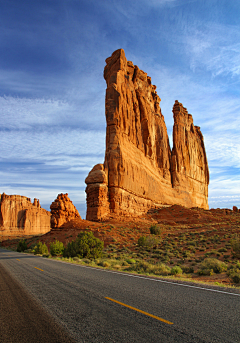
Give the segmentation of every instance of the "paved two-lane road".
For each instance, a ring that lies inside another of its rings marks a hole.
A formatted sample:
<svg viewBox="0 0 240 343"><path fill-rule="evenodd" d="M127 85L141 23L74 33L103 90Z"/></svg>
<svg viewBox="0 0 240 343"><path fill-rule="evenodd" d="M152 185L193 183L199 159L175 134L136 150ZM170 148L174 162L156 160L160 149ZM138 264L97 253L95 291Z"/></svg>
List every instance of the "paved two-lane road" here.
<svg viewBox="0 0 240 343"><path fill-rule="evenodd" d="M18 253L0 249L0 290L1 298L8 290L6 284L10 279L19 286L18 292L22 288L21 297L33 300L35 306L42 310L43 316L49 324L49 331L56 340L39 337L31 342L58 342L75 340L77 342L119 342L123 343L140 342L215 342L219 343L236 342L240 343L240 292L230 290L225 293L223 288L218 291L195 287L190 287L149 278L139 277L76 265L68 264L30 255ZM6 330L14 330L16 317L4 331L4 336L0 336L0 342L28 342L28 339L12 340ZM9 309L5 307L7 302L0 300L1 309L0 320L3 313L8 315ZM43 318L38 327L46 325ZM15 306L13 299L8 307ZM30 315L25 313L27 319ZM26 306L23 311L28 311Z"/></svg>

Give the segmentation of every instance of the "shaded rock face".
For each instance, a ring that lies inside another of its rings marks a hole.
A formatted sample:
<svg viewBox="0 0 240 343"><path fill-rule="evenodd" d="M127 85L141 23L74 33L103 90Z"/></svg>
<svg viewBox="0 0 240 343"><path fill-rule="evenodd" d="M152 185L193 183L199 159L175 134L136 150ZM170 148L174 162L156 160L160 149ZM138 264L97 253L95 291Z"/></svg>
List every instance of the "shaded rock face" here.
<svg viewBox="0 0 240 343"><path fill-rule="evenodd" d="M106 148L104 165L98 164L90 172L86 179L87 207L87 220L101 220L112 214L123 215L141 215L153 207L176 204L188 207L196 206L208 209L208 188L209 178L207 161L202 134L199 127L194 126L192 117L180 103L176 101L173 110L174 118L173 141L173 148L171 152L167 130L160 106L160 99L156 91L156 86L151 84L151 78L131 62L126 60L124 50L120 49L114 52L111 57L107 58L104 75L107 84L106 97L106 119L107 123L106 136Z"/></svg>
<svg viewBox="0 0 240 343"><path fill-rule="evenodd" d="M51 227L53 228L57 228L61 226L65 223L73 219L80 218L81 220L81 218L75 206L74 206L67 193L65 194L60 193L62 194L58 194L58 195L54 202L50 205L51 213Z"/></svg>
<svg viewBox="0 0 240 343"><path fill-rule="evenodd" d="M41 207L38 199L34 199L34 202L32 203L30 198L24 196L16 195L7 195L4 193L0 195L0 236L15 236L28 235L43 234L51 230L50 224L51 214L46 210Z"/></svg>

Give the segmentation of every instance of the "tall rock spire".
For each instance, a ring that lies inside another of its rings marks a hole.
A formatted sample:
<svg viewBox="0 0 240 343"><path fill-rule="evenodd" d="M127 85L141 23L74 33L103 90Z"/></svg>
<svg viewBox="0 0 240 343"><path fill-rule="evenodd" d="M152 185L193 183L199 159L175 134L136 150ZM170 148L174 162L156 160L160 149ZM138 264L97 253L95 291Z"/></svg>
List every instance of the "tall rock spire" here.
<svg viewBox="0 0 240 343"><path fill-rule="evenodd" d="M194 206L208 208L207 201L208 169L206 156L201 131L193 125L191 117L178 101L174 106L174 147L171 153L167 130L160 106L160 99L156 91L156 86L152 85L150 77L131 62L126 59L124 50L120 49L114 52L111 57L107 58L104 75L107 84L106 97L106 119L107 123L106 138L106 148L104 165L96 165L86 179L87 186L86 190L87 196L87 220L100 220L112 213L123 215L127 214L138 215L148 211L151 207L164 205L179 204L189 207ZM183 132L187 132L188 137L186 140ZM189 180L196 177L196 182ZM190 159L187 163L184 158ZM194 149L190 153L188 149Z"/></svg>

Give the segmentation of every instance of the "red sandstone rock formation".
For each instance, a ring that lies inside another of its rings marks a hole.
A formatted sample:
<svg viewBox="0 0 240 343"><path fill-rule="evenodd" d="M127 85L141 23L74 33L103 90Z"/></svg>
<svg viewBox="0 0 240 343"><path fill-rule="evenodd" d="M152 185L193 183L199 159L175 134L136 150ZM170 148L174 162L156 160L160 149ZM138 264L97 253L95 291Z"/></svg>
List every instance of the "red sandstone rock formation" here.
<svg viewBox="0 0 240 343"><path fill-rule="evenodd" d="M50 207L51 211L51 227L53 228L57 228L63 225L64 223L77 218L81 218L75 206L74 206L67 193L62 195L62 193L57 195L57 197Z"/></svg>
<svg viewBox="0 0 240 343"><path fill-rule="evenodd" d="M133 214L138 215L148 211L151 207L175 204L183 205L188 207L197 206L208 209L208 184L209 180L207 160L203 141L203 137L199 128L194 126L192 118L180 103L176 102L173 110L174 114L173 149L171 153L166 126L160 107L160 99L156 92L156 86L151 84L151 78L131 62L126 60L124 50L120 49L114 52L112 56L106 59L106 66L104 70L104 76L107 83L106 98L106 118L107 122L105 164L98 164L91 170L86 180L87 186L86 190L87 196L87 220L101 220L113 213L119 215Z"/></svg>
<svg viewBox="0 0 240 343"><path fill-rule="evenodd" d="M51 230L50 223L51 214L40 206L39 200L34 199L34 203L31 203L31 199L24 196L16 195L7 195L4 193L0 195L0 236L15 236L28 235L43 234Z"/></svg>
<svg viewBox="0 0 240 343"><path fill-rule="evenodd" d="M176 100L173 109L174 118L173 137L172 162L171 169L173 189L183 192L187 192L190 202L186 199L186 207L195 206L203 208L208 208L208 195L209 173L206 153L205 150L203 136L198 126L194 126L192 115L188 113L186 108L184 108L182 104L177 101Z"/></svg>

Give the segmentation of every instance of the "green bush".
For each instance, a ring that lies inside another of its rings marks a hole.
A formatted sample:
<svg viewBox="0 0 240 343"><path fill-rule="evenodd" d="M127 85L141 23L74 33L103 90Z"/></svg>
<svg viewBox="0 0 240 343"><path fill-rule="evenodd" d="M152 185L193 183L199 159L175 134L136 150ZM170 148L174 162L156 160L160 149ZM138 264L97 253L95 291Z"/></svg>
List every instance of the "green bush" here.
<svg viewBox="0 0 240 343"><path fill-rule="evenodd" d="M191 266L182 266L182 268L183 272L187 274L191 274L194 273L194 268Z"/></svg>
<svg viewBox="0 0 240 343"><path fill-rule="evenodd" d="M232 239L230 243L231 243L231 246L235 256L238 258L240 258L240 237L238 236L235 237L237 238Z"/></svg>
<svg viewBox="0 0 240 343"><path fill-rule="evenodd" d="M126 261L128 264L132 264L136 263L136 260L134 259L126 259Z"/></svg>
<svg viewBox="0 0 240 343"><path fill-rule="evenodd" d="M150 228L150 233L154 235L160 235L161 234L161 230L158 226L154 225L153 224Z"/></svg>
<svg viewBox="0 0 240 343"><path fill-rule="evenodd" d="M181 267L177 266L173 266L175 267L172 267L171 272L172 275L181 275L183 271L182 271Z"/></svg>
<svg viewBox="0 0 240 343"><path fill-rule="evenodd" d="M239 271L235 271L231 273L230 272L230 277L231 281L238 284L239 282L240 284L240 269Z"/></svg>
<svg viewBox="0 0 240 343"><path fill-rule="evenodd" d="M141 247L147 248L151 248L157 245L158 243L158 239L154 238L156 237L151 237L141 236L138 240L138 245Z"/></svg>
<svg viewBox="0 0 240 343"><path fill-rule="evenodd" d="M43 245L41 241L40 240L34 248L34 254L48 254L48 249L45 243Z"/></svg>
<svg viewBox="0 0 240 343"><path fill-rule="evenodd" d="M215 273L221 273L227 270L227 266L225 263L218 260L214 258L207 258L203 260L200 266L200 270L204 272L203 273L202 275L210 275L208 274L204 274L211 270Z"/></svg>
<svg viewBox="0 0 240 343"><path fill-rule="evenodd" d="M79 234L78 235L76 239L76 240L69 243L68 244L65 248L63 252L63 256L66 257L76 257L76 256L80 258L97 258L101 256L103 250L104 244L101 240L95 237L94 236L92 232L83 232Z"/></svg>
<svg viewBox="0 0 240 343"><path fill-rule="evenodd" d="M164 264L162 263L154 265L145 261L142 261L132 265L127 269L130 271L135 271L139 273L146 274L165 275L171 274L170 273L170 268Z"/></svg>
<svg viewBox="0 0 240 343"><path fill-rule="evenodd" d="M56 241L51 243L50 246L50 252L52 256L57 256L62 255L63 251L64 251L64 247L63 243L57 240Z"/></svg>
<svg viewBox="0 0 240 343"><path fill-rule="evenodd" d="M236 283L240 283L240 264L238 261L236 265L229 265L229 271L228 269L227 273L232 282Z"/></svg>
<svg viewBox="0 0 240 343"><path fill-rule="evenodd" d="M23 239L24 240L20 240L18 243L17 248L17 252L22 252L28 249L26 241Z"/></svg>

